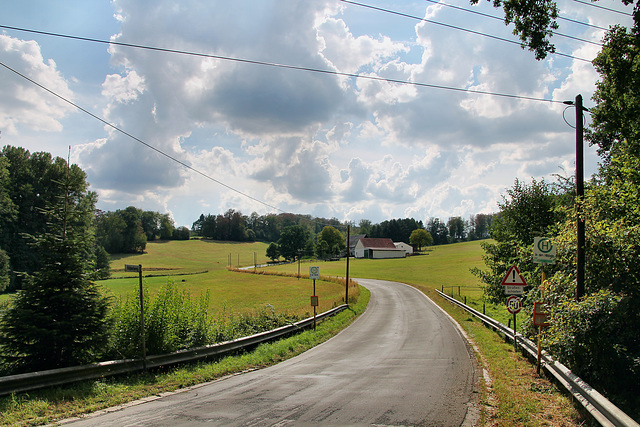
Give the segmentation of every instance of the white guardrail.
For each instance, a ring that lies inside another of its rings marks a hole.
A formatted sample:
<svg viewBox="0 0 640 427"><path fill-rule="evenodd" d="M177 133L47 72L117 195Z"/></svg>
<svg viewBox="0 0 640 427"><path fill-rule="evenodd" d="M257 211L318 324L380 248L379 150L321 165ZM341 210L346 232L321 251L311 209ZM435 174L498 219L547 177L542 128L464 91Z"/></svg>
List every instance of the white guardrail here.
<svg viewBox="0 0 640 427"><path fill-rule="evenodd" d="M132 373L151 368L156 368L176 364L204 360L208 358L223 356L235 351L255 346L313 326L314 318L312 317L269 331L230 341L161 355L150 355L145 359L131 359L101 362L96 364L64 368L0 377L0 396L20 392L28 391L80 381L100 378L115 375ZM316 316L318 321L343 311L349 306L343 304Z"/></svg>
<svg viewBox="0 0 640 427"><path fill-rule="evenodd" d="M640 427L640 425L601 394L559 362L555 360L543 350L541 366L569 391L572 396L581 403L586 410L603 426L630 427ZM437 290L440 296L457 305L480 319L487 326L500 332L513 341L514 334L512 329L453 298ZM517 344L533 357L537 359L537 345L520 334L516 332Z"/></svg>

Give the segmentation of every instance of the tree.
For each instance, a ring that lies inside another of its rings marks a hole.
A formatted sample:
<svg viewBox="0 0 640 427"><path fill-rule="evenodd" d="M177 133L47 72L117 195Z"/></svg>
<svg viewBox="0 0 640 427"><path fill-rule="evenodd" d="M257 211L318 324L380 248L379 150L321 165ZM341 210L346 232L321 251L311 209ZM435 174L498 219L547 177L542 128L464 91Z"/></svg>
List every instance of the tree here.
<svg viewBox="0 0 640 427"><path fill-rule="evenodd" d="M415 229L411 234L409 241L410 241L410 244L416 247L417 251L421 250L423 246L428 246L433 243L433 239L427 231L423 229Z"/></svg>
<svg viewBox="0 0 640 427"><path fill-rule="evenodd" d="M457 216L458 217L450 217L447 223L447 228L452 242L457 242L465 240L465 226L464 221L461 217Z"/></svg>
<svg viewBox="0 0 640 427"><path fill-rule="evenodd" d="M108 301L88 278L92 271L89 255L93 248L92 227L93 210L97 196L87 191L84 175L72 170L75 166L69 167L67 176L58 185L62 188L61 195L46 206L43 212L47 225L45 232L33 237L33 245L41 260L42 268L30 276L3 316L0 326L0 343L2 366L6 372L25 372L71 366L95 361L105 347L108 337L108 323L106 319Z"/></svg>
<svg viewBox="0 0 640 427"><path fill-rule="evenodd" d="M10 273L11 269L9 256L7 254L5 250L0 249L0 292L2 292L8 288L10 283L11 277Z"/></svg>
<svg viewBox="0 0 640 427"><path fill-rule="evenodd" d="M303 251L309 238L308 233L301 225L293 225L285 228L282 231L278 244L280 251L280 255L288 261L295 260Z"/></svg>
<svg viewBox="0 0 640 427"><path fill-rule="evenodd" d="M280 256L280 252L279 248L277 244L272 242L273 243L270 243L266 250L266 254L267 258L268 258L275 262Z"/></svg>
<svg viewBox="0 0 640 427"><path fill-rule="evenodd" d="M325 226L319 234L317 238L318 242L318 245L321 245L324 255L335 256L339 255L341 251L345 248L345 237L340 231L335 228L331 226Z"/></svg>
<svg viewBox="0 0 640 427"><path fill-rule="evenodd" d="M173 240L189 240L190 238L190 231L187 227L183 226L181 226L176 228L173 232L172 237Z"/></svg>
<svg viewBox="0 0 640 427"><path fill-rule="evenodd" d="M51 154L43 152L31 153L23 147L4 146L0 155L0 183L3 187L0 191L0 214L0 247L6 251L10 259L12 270L11 286L19 289L22 285L22 276L15 272L21 272L29 274L38 270L42 263L37 253L31 249L24 237L25 234L38 235L47 229L47 220L43 210L46 206L53 204L62 194L60 186L56 184L63 181L68 173L72 175L71 185L82 186L83 188L71 188L72 192L81 191L87 184L84 172L75 165L69 169L65 160L59 157L52 158Z"/></svg>
<svg viewBox="0 0 640 427"><path fill-rule="evenodd" d="M428 223L426 228L430 235L432 236L434 245L440 245L448 243L448 231L446 225L438 218L431 218Z"/></svg>
<svg viewBox="0 0 640 427"><path fill-rule="evenodd" d="M625 151L638 155L640 126L638 119L640 115L640 47L638 43L639 34L631 34L624 27L616 26L609 31L605 38L605 43L602 50L593 62L594 66L601 76L601 80L597 84L593 99L596 103L595 107L591 108L592 124L586 132L586 139L592 144L599 146L599 154L607 158Z"/></svg>
<svg viewBox="0 0 640 427"><path fill-rule="evenodd" d="M504 298L504 291L500 285L502 279L512 264L517 263L521 271L536 271L536 266L532 263L531 256L534 237L541 236L555 236L557 229L557 225L564 217L564 213L558 211L556 207L565 206L566 200L559 188L543 181L532 180L531 184L526 184L517 179L513 187L507 190L507 194L503 196L503 202L499 204L500 212L494 220L490 237L496 242L483 242L482 246L485 252L483 258L488 270L472 269L473 274L481 278L485 285L485 294L492 302L501 303Z"/></svg>
<svg viewBox="0 0 640 427"><path fill-rule="evenodd" d="M159 231L160 239L165 240L170 240L172 237L175 229L175 225L173 220L169 214L159 214Z"/></svg>
<svg viewBox="0 0 640 427"><path fill-rule="evenodd" d="M154 241L160 234L160 215L158 212L148 211L143 211L141 217L141 222L142 228L145 234L148 241Z"/></svg>
<svg viewBox="0 0 640 427"><path fill-rule="evenodd" d="M556 20L558 16L558 7L554 0L492 0L494 7L503 7L506 25L513 23L515 27L514 34L518 35L522 43L522 47L534 52L536 59L540 60L545 58L547 54L555 52L555 46L550 42L550 38L558 27ZM640 37L640 3L636 2L633 14L634 25L630 33L637 37ZM633 4L633 0L621 0L624 5ZM472 4L477 4L480 0L470 0Z"/></svg>

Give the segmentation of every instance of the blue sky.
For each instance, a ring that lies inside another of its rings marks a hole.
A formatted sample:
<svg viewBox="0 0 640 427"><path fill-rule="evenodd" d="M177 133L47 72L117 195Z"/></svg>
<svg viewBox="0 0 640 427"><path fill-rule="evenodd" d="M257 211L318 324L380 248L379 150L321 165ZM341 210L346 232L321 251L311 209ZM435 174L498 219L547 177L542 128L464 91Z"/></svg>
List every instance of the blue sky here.
<svg viewBox="0 0 640 427"><path fill-rule="evenodd" d="M203 213L221 213L231 208L248 214L284 211L355 221L411 217L422 220L496 212L502 195L518 178L524 181L574 173L575 131L563 121L564 105L402 84L66 39L0 28L0 60L8 66L197 171L190 170L65 103L8 70L0 66L0 142L37 151L47 151L66 158L69 145L72 159L87 172L91 188L99 193L99 209L114 210L130 206L170 213L178 225L190 225ZM127 43L444 86L561 101L583 94L588 108L598 76L589 62L553 55L542 61L514 44L334 0L154 1L22 1L0 5L0 25ZM422 0L400 2L371 0L362 3L513 40L511 29L499 21ZM603 27L618 23L628 26L632 18L572 1L560 1L561 16ZM554 36L557 51L579 58L592 59L600 48L596 45ZM561 21L559 32L595 42L601 41L603 30ZM475 6L460 0L449 0L447 4L501 16L487 1ZM598 159L593 149L586 147L586 173L596 171ZM629 12L620 2L604 0L597 4ZM570 124L575 114L570 109L564 113Z"/></svg>

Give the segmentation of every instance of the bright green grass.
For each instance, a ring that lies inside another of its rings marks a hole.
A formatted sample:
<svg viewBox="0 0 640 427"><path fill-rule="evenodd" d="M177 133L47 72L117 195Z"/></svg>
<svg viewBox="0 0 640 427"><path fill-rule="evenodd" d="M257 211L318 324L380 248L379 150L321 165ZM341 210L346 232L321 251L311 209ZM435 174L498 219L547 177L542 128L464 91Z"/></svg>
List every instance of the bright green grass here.
<svg viewBox="0 0 640 427"><path fill-rule="evenodd" d="M440 290L462 301L466 298L468 305L482 312L484 307L486 314L502 322L507 324L509 314L504 306L484 303L483 292L479 279L471 274L470 270L475 267L484 268L483 256L484 252L481 247L481 241L473 241L460 243L430 247L420 255L397 259L360 259L350 258L349 263L349 277L356 277L396 281L414 285L419 285ZM301 266L301 273L308 274L308 267L312 265L319 265L321 276L339 276L344 277L346 273L346 258L339 261L324 262L312 261L303 262ZM297 264L266 267L265 270L273 270L291 272L297 272Z"/></svg>
<svg viewBox="0 0 640 427"><path fill-rule="evenodd" d="M313 282L302 278L246 274L238 273L227 270L230 259L232 267L254 265L254 258L259 265L268 262L265 253L268 245L260 242L250 243L236 243L192 240L186 241L149 242L144 254L136 255L118 255L111 261L112 277L128 277L121 279L111 279L97 282L115 297L132 297L139 286L138 273L124 273L124 264L141 264L143 268L144 284L153 295L170 279L179 286L189 291L193 298L208 293L211 312L215 314L228 313L247 313L263 309L269 304L278 312L305 316L311 314L310 297L313 293ZM324 281L316 281L316 293L319 297L320 303L318 310L322 312L342 303L344 289L340 284Z"/></svg>

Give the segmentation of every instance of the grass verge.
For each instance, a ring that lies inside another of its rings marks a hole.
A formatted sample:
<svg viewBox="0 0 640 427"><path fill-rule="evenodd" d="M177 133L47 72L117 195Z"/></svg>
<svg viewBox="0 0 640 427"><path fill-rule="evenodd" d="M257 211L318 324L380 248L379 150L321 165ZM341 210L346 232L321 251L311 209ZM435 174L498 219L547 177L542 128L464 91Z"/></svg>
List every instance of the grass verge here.
<svg viewBox="0 0 640 427"><path fill-rule="evenodd" d="M437 294L433 289L423 285L414 285L450 314L463 328L480 353L478 356L480 365L488 371L491 378L485 385L481 402L483 406L481 426L532 426L581 426L588 425L590 420L583 415L578 404L546 378L537 375L533 364L519 352L514 351L513 344L505 342L503 337L485 326L481 322L459 307L453 305Z"/></svg>
<svg viewBox="0 0 640 427"><path fill-rule="evenodd" d="M99 410L124 404L144 397L162 394L241 372L265 367L295 356L329 339L345 328L366 309L370 295L368 290L361 287L359 301L346 310L318 324L316 331L308 330L291 337L271 343L261 345L251 352L235 356L230 356L213 363L200 363L177 367L167 370L94 381L85 381L73 385L26 393L20 393L0 398L0 425L23 426L40 425L71 417L76 417Z"/></svg>

